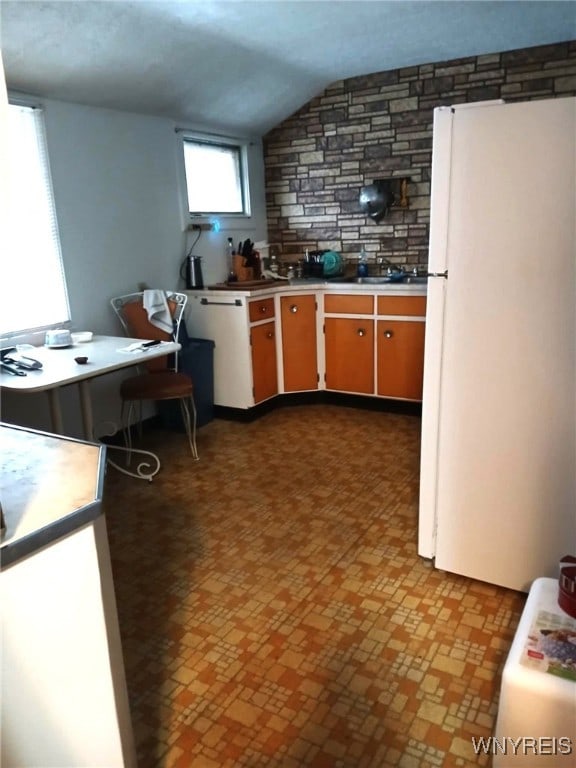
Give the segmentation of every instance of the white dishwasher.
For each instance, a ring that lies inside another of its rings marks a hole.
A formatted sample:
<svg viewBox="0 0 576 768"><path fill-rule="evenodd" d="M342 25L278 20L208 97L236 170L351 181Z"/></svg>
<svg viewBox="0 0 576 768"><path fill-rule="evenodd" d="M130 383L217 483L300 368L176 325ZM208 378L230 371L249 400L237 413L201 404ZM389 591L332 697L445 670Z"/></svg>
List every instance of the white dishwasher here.
<svg viewBox="0 0 576 768"><path fill-rule="evenodd" d="M186 309L186 325L190 335L213 340L215 344L214 355L214 404L218 406L247 409L254 405L253 388L253 376L250 361L250 327L247 308L247 297L229 293L205 291L193 292L189 291Z"/></svg>

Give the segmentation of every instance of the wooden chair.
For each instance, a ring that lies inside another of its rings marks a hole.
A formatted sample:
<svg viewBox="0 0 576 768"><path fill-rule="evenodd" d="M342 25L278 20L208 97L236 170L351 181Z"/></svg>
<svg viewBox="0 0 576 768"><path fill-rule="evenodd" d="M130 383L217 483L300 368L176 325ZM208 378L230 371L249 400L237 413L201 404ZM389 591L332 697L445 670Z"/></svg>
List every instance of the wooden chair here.
<svg viewBox="0 0 576 768"><path fill-rule="evenodd" d="M128 378L123 381L120 388L120 394L122 402L122 422L125 426L126 445L131 448L131 424L135 404L138 403L140 423L142 416L142 402L148 400L162 401L171 400L179 401L190 448L194 459L198 460L196 441L196 410L193 394L194 389L192 379L186 374L178 372L178 355L166 355L165 357L155 358L146 363L146 372ZM173 325L172 333L162 330L151 323L144 305L144 295L142 291L113 298L111 304L127 336L141 339L166 341L179 339L179 330L188 296L181 293L169 293L165 294Z"/></svg>

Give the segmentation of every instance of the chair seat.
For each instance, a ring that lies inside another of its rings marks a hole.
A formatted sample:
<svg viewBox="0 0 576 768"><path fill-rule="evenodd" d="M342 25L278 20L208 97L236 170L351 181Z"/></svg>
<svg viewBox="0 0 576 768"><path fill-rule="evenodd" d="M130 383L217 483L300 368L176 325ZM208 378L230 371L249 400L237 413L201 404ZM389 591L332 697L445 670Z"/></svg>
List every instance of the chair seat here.
<svg viewBox="0 0 576 768"><path fill-rule="evenodd" d="M168 400L189 397L193 396L193 385L192 380L187 374L168 371L159 371L131 377L123 381L120 388L120 394L123 400Z"/></svg>

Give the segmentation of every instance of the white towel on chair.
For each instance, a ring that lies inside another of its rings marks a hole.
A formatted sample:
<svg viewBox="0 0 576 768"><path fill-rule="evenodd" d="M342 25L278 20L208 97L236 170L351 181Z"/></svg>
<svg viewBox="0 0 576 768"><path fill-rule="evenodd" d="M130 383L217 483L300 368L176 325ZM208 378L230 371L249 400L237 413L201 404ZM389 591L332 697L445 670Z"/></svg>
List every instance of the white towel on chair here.
<svg viewBox="0 0 576 768"><path fill-rule="evenodd" d="M174 331L172 318L166 297L165 292L161 290L148 289L143 291L143 306L147 312L149 322L156 327L170 334Z"/></svg>

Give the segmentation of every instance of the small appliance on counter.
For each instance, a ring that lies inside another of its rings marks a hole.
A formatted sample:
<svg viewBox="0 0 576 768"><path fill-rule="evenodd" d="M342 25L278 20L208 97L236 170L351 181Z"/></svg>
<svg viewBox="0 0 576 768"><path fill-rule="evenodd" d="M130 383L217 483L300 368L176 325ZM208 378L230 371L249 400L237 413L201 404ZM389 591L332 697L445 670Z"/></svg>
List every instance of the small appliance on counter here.
<svg viewBox="0 0 576 768"><path fill-rule="evenodd" d="M201 264L201 257L192 255L191 254L186 257L184 264L185 270L185 274L184 278L186 287L188 289L201 289L204 287Z"/></svg>

